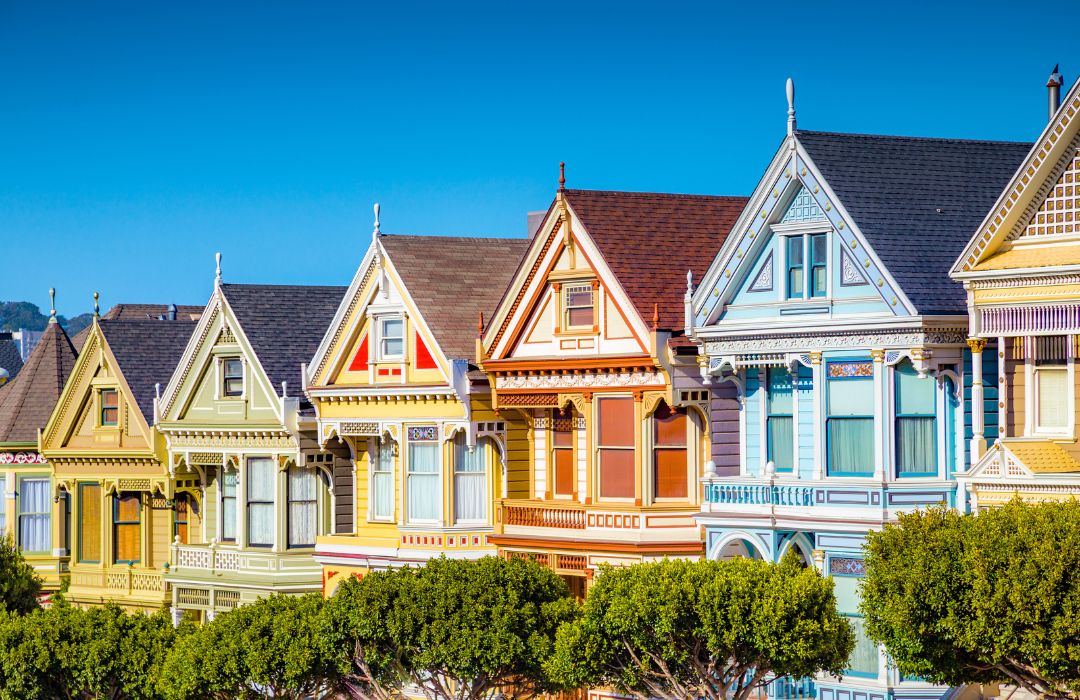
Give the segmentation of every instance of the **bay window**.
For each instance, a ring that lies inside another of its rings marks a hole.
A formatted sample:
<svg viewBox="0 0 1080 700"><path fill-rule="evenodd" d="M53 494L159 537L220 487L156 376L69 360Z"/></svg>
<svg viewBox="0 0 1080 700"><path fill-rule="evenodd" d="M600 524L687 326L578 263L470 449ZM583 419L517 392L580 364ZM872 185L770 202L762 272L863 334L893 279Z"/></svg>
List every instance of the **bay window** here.
<svg viewBox="0 0 1080 700"><path fill-rule="evenodd" d="M246 491L247 526L247 545L254 547L272 547L274 543L274 511L276 468L272 457L248 458L245 487Z"/></svg>
<svg viewBox="0 0 1080 700"><path fill-rule="evenodd" d="M235 542L237 537L237 497L238 475L235 469L225 469L222 474L221 487L221 541L226 542Z"/></svg>
<svg viewBox="0 0 1080 700"><path fill-rule="evenodd" d="M872 475L874 468L874 412L873 363L869 360L832 362L827 363L827 407L826 428L827 450L827 468L829 476L861 476Z"/></svg>
<svg viewBox="0 0 1080 700"><path fill-rule="evenodd" d="M408 428L408 445L406 483L407 513L409 522L437 522L439 518L440 504L439 473L441 447L437 438L437 429L433 426Z"/></svg>
<svg viewBox="0 0 1080 700"><path fill-rule="evenodd" d="M895 454L898 476L934 475L937 471L936 433L936 404L935 381L929 377L920 377L911 362L905 359L894 368L895 412Z"/></svg>
<svg viewBox="0 0 1080 700"><path fill-rule="evenodd" d="M1069 336L1047 336L1033 338L1035 360L1033 372L1034 386L1034 428L1037 433L1065 434L1070 432L1069 409L1070 383L1067 365Z"/></svg>
<svg viewBox="0 0 1080 700"><path fill-rule="evenodd" d="M173 524L173 534L174 538L179 538L180 544L187 544L189 541L189 521L191 510L191 502L189 494L185 493L177 493L174 503Z"/></svg>
<svg viewBox="0 0 1080 700"><path fill-rule="evenodd" d="M454 440L454 522L482 522L486 520L487 486L487 451L483 442L479 441L471 452L468 447L466 435L459 431Z"/></svg>
<svg viewBox="0 0 1080 700"><path fill-rule="evenodd" d="M606 397L597 400L597 412L599 420L598 448L599 460L599 495L603 498L635 498L635 469L634 465L635 449L635 400L631 397Z"/></svg>
<svg viewBox="0 0 1080 700"><path fill-rule="evenodd" d="M767 434L767 460L773 462L776 472L789 472L793 470L794 462L794 430L792 374L785 368L771 368L767 370L768 392L766 402L767 416L766 420Z"/></svg>
<svg viewBox="0 0 1080 700"><path fill-rule="evenodd" d="M287 482L287 507L288 547L314 547L316 534L318 513L317 502L318 476L314 467L291 466L288 471Z"/></svg>
<svg viewBox="0 0 1080 700"><path fill-rule="evenodd" d="M78 483L78 561L85 563L100 563L101 559L102 524L102 487L96 483Z"/></svg>
<svg viewBox="0 0 1080 700"><path fill-rule="evenodd" d="M666 402L662 402L655 411L653 417L654 432L653 462L654 494L657 499L686 499L688 495L688 416L685 408L671 409Z"/></svg>
<svg viewBox="0 0 1080 700"><path fill-rule="evenodd" d="M141 560L141 494L132 492L121 492L113 497L113 543L114 547L113 560L115 564L138 564Z"/></svg>
<svg viewBox="0 0 1080 700"><path fill-rule="evenodd" d="M576 482L573 444L574 434L574 408L569 408L564 413L557 409L553 410L552 429L552 460L554 467L554 495L559 496L574 496Z"/></svg>
<svg viewBox="0 0 1080 700"><path fill-rule="evenodd" d="M369 456L371 463L371 483L372 495L371 518L378 520L392 520L394 516L394 452L392 444L383 442L378 438L372 438Z"/></svg>
<svg viewBox="0 0 1080 700"><path fill-rule="evenodd" d="M18 504L18 539L20 548L26 553L49 553L51 540L50 525L50 478L24 478L19 481Z"/></svg>

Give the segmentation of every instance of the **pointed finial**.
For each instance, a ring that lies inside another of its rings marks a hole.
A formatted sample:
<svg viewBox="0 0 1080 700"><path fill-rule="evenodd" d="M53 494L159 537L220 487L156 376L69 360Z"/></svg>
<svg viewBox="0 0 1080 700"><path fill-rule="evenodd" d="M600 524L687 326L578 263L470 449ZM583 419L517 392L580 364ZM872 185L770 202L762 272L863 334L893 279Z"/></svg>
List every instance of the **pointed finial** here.
<svg viewBox="0 0 1080 700"><path fill-rule="evenodd" d="M221 263L222 255L220 251L215 254L216 265L215 278L215 285L220 286L222 282L222 278Z"/></svg>
<svg viewBox="0 0 1080 700"><path fill-rule="evenodd" d="M692 293L693 289L693 273L691 269L688 269L686 276L687 288L687 293Z"/></svg>
<svg viewBox="0 0 1080 700"><path fill-rule="evenodd" d="M381 235L380 224L380 205L377 201L373 207L375 219L374 222L373 237L377 237Z"/></svg>
<svg viewBox="0 0 1080 700"><path fill-rule="evenodd" d="M50 287L49 291L51 308L49 322L51 324L57 323L57 317L55 303L55 287Z"/></svg>
<svg viewBox="0 0 1080 700"><path fill-rule="evenodd" d="M482 311L479 312L477 329L478 337L482 337L484 330L484 316Z"/></svg>
<svg viewBox="0 0 1080 700"><path fill-rule="evenodd" d="M99 301L99 294L96 290L93 294L94 304L94 315L93 313L94 320L100 318Z"/></svg>
<svg viewBox="0 0 1080 700"><path fill-rule="evenodd" d="M656 330L658 328L660 319L658 303L654 303L653 315L652 318L653 330Z"/></svg>
<svg viewBox="0 0 1080 700"><path fill-rule="evenodd" d="M794 84L792 78L789 77L786 82L786 93L788 105L788 118L787 127L788 135L792 135L796 128L796 114L794 104Z"/></svg>
<svg viewBox="0 0 1080 700"><path fill-rule="evenodd" d="M559 167L560 172L559 181L559 190L562 191L565 189L565 181L566 183L565 174L565 162L560 162Z"/></svg>

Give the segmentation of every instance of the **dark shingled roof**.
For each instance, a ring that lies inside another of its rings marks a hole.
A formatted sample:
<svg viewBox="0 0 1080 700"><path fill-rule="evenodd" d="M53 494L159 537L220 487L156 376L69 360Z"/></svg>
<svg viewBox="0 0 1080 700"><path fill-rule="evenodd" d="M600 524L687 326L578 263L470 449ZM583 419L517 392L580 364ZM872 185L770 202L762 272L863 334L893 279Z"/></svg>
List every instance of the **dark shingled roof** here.
<svg viewBox="0 0 1080 700"><path fill-rule="evenodd" d="M695 280L701 280L748 201L745 197L578 190L567 189L565 194L573 210L581 220L603 256L606 263L617 278L646 324L652 324L655 304L659 307L659 328L677 331L682 329L684 321L683 299L686 289L686 272L692 269Z"/></svg>
<svg viewBox="0 0 1080 700"><path fill-rule="evenodd" d="M281 394L281 382L286 380L288 393L293 396L303 397L303 385L301 379L301 364L311 360L330 324L347 288L340 286L250 285L242 284L223 284L222 289L229 305L273 386L276 393Z"/></svg>
<svg viewBox="0 0 1080 700"><path fill-rule="evenodd" d="M491 238L436 236L382 235L379 240L443 352L448 358L475 361L475 343L480 312L489 319L502 297L531 241L524 238Z"/></svg>
<svg viewBox="0 0 1080 700"><path fill-rule="evenodd" d="M164 321L150 320L111 320L101 319L98 324L118 364L119 369L131 390L138 406L148 424L153 425L153 401L156 395L155 384L160 383L164 390L181 357L196 324L189 320Z"/></svg>
<svg viewBox="0 0 1080 700"><path fill-rule="evenodd" d="M156 319L168 313L168 304L117 304L101 317L106 320L141 320ZM177 305L177 320L197 320L204 310L204 306L184 305Z"/></svg>
<svg viewBox="0 0 1080 700"><path fill-rule="evenodd" d="M17 343L11 338L10 333L0 333L0 368L7 371L9 379L14 378L19 372L23 365L22 357Z"/></svg>
<svg viewBox="0 0 1080 700"><path fill-rule="evenodd" d="M38 430L45 427L76 360L76 352L66 333L58 323L49 323L20 373L16 378L0 388L0 443L11 442L36 442Z"/></svg>
<svg viewBox="0 0 1080 700"><path fill-rule="evenodd" d="M965 314L967 302L961 285L949 280L951 267L1032 146L1025 143L905 137L797 131L799 141L883 263L921 314Z"/></svg>

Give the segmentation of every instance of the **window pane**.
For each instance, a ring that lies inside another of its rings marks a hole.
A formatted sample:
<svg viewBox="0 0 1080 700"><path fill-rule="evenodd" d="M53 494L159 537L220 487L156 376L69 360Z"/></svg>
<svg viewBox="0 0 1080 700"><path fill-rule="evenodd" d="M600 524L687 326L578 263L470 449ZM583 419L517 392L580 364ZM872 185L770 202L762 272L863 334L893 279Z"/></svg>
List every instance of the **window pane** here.
<svg viewBox="0 0 1080 700"><path fill-rule="evenodd" d="M454 437L455 461L455 472L466 472L483 473L486 469L486 450L480 440L472 451L469 450L465 434L460 432Z"/></svg>
<svg viewBox="0 0 1080 700"><path fill-rule="evenodd" d="M288 510L288 546L314 546L316 534L317 516L317 490L318 478L314 468L293 466L289 469L287 478Z"/></svg>
<svg viewBox="0 0 1080 700"><path fill-rule="evenodd" d="M247 491L248 535L248 544L254 546L272 546L274 539L274 510L276 469L273 460L266 458L248 459L247 483L245 485Z"/></svg>
<svg viewBox="0 0 1080 700"><path fill-rule="evenodd" d="M935 380L928 376L920 378L910 362L906 360L896 366L895 375L896 409L899 414L908 415L928 415L933 416L935 412Z"/></svg>
<svg viewBox="0 0 1080 700"><path fill-rule="evenodd" d="M480 441L471 453L468 450L466 436L460 432L454 439L455 456L454 501L455 522L486 520L487 484L487 449L484 441Z"/></svg>
<svg viewBox="0 0 1080 700"><path fill-rule="evenodd" d="M20 489L18 494L19 510L18 534L20 548L27 552L47 552L50 548L50 479L38 479L26 478L19 482Z"/></svg>
<svg viewBox="0 0 1080 700"><path fill-rule="evenodd" d="M788 296L792 298L798 297L802 297L804 293L803 268L798 267L789 269L788 282Z"/></svg>
<svg viewBox="0 0 1080 700"><path fill-rule="evenodd" d="M864 630L864 618L850 617L848 619L855 631L855 646L848 663L848 670L852 673L863 675L878 675L878 646L868 638Z"/></svg>
<svg viewBox="0 0 1080 700"><path fill-rule="evenodd" d="M620 498L634 498L635 494L634 471L634 451L623 449L600 449L600 493L601 497Z"/></svg>
<svg viewBox="0 0 1080 700"><path fill-rule="evenodd" d="M793 418L789 416L771 416L767 419L768 433L768 459L773 462L777 470L784 471L793 469Z"/></svg>
<svg viewBox="0 0 1080 700"><path fill-rule="evenodd" d="M182 493L176 495L174 510L174 537L178 537L182 544L188 543L189 496L186 494Z"/></svg>
<svg viewBox="0 0 1080 700"><path fill-rule="evenodd" d="M439 455L439 443L431 442L433 443L409 443L409 472L435 473L438 471Z"/></svg>
<svg viewBox="0 0 1080 700"><path fill-rule="evenodd" d="M849 473L865 473L874 471L873 446L873 418L829 418L827 424L828 456L828 469L830 476Z"/></svg>
<svg viewBox="0 0 1080 700"><path fill-rule="evenodd" d="M97 484L84 483L79 485L78 495L79 499L79 523L78 528L79 560L85 562L100 562L102 529L101 516L101 487Z"/></svg>
<svg viewBox="0 0 1080 700"><path fill-rule="evenodd" d="M599 427L599 445L604 447L619 446L634 447L634 400L630 397L598 399Z"/></svg>
<svg viewBox="0 0 1080 700"><path fill-rule="evenodd" d="M236 470L229 470L224 472L222 480L222 510L221 519L222 527L221 538L225 541L235 541L237 528L237 517L236 500L238 477Z"/></svg>
<svg viewBox="0 0 1080 700"><path fill-rule="evenodd" d="M552 431L554 447L571 447L573 444L573 411L569 412L569 417L560 417L559 411L553 411L553 429Z"/></svg>
<svg viewBox="0 0 1080 700"><path fill-rule="evenodd" d="M666 403L661 403L654 413L653 420L655 428L654 441L656 445L665 446L680 446L685 447L687 443L687 414L684 408L672 410Z"/></svg>
<svg viewBox="0 0 1080 700"><path fill-rule="evenodd" d="M263 501L274 502L274 464L272 460L267 458L248 459L248 481L246 485L248 501Z"/></svg>
<svg viewBox="0 0 1080 700"><path fill-rule="evenodd" d="M403 340L399 338L393 339L383 339L383 352L384 356L399 356L403 354L403 349L404 345Z"/></svg>
<svg viewBox="0 0 1080 700"><path fill-rule="evenodd" d="M793 409L792 392L792 378L790 372L784 369L768 369L768 386L767 411L769 415L790 415Z"/></svg>
<svg viewBox="0 0 1080 700"><path fill-rule="evenodd" d="M654 450L655 480L655 495L659 498L686 498L688 493L687 484L687 453L685 448L679 449L658 448Z"/></svg>
<svg viewBox="0 0 1080 700"><path fill-rule="evenodd" d="M897 466L900 473L924 473L936 471L935 422L934 417L899 417L896 424L897 456Z"/></svg>
<svg viewBox="0 0 1080 700"><path fill-rule="evenodd" d="M1058 368L1040 367L1036 370L1037 380L1038 401L1037 412L1038 428L1068 428L1068 409L1067 405L1068 391L1068 377L1066 368Z"/></svg>
<svg viewBox="0 0 1080 700"><path fill-rule="evenodd" d="M818 297L823 296L827 293L827 268L824 266L815 266L812 270L812 296Z"/></svg>
<svg viewBox="0 0 1080 700"><path fill-rule="evenodd" d="M122 493L114 498L114 562L119 563L136 563L140 561L140 540L141 528L140 521L141 499L139 494L131 493Z"/></svg>
<svg viewBox="0 0 1080 700"><path fill-rule="evenodd" d="M274 537L273 516L274 507L272 503L249 503L248 510L248 543L252 546L272 546Z"/></svg>
<svg viewBox="0 0 1080 700"><path fill-rule="evenodd" d="M6 513L6 505L7 501L6 496L7 491L6 486L7 481L5 475L0 475L0 537L4 536L7 530Z"/></svg>
<svg viewBox="0 0 1080 700"><path fill-rule="evenodd" d="M373 488L374 492L373 513L374 517L379 518L392 518L394 513L393 504L393 474L386 472L375 472L373 479Z"/></svg>
<svg viewBox="0 0 1080 700"><path fill-rule="evenodd" d="M225 376L229 378L242 377L242 364L240 359L227 359L224 361L225 371Z"/></svg>
<svg viewBox="0 0 1080 700"><path fill-rule="evenodd" d="M426 473L414 473L408 475L407 484L408 516L410 521L425 520L438 520L438 474Z"/></svg>
<svg viewBox="0 0 1080 700"><path fill-rule="evenodd" d="M403 333L403 320L399 319L384 319L382 322L382 336L387 339L394 338L402 339Z"/></svg>
<svg viewBox="0 0 1080 700"><path fill-rule="evenodd" d="M581 327L594 325L593 314L593 308L591 307L573 308L568 309L568 326L573 327Z"/></svg>
<svg viewBox="0 0 1080 700"><path fill-rule="evenodd" d="M813 265L822 265L826 264L827 256L827 236L823 234L811 236L811 261Z"/></svg>
<svg viewBox="0 0 1080 700"><path fill-rule="evenodd" d="M872 416L874 412L873 391L873 381L869 378L864 379L833 379L828 382L828 416Z"/></svg>
<svg viewBox="0 0 1080 700"><path fill-rule="evenodd" d="M575 483L573 452L571 448L557 448L554 450L555 474L555 494L563 496L569 496L573 495Z"/></svg>
<svg viewBox="0 0 1080 700"><path fill-rule="evenodd" d="M789 268L802 265L803 261L803 255L804 245L802 236L794 236L787 239L788 246L787 253L787 260Z"/></svg>

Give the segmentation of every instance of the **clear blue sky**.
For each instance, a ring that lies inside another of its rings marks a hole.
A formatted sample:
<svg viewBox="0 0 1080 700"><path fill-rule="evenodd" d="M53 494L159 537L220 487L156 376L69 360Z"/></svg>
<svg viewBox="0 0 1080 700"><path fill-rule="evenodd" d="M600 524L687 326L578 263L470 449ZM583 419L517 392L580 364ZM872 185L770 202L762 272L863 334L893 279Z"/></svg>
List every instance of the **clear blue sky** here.
<svg viewBox="0 0 1080 700"><path fill-rule="evenodd" d="M222 251L227 282L347 284L370 238L373 201L382 202L384 232L521 236L527 211L546 207L555 192L558 162L565 159L571 187L748 195L785 132L784 79L794 76L799 125L809 129L1020 140L1035 139L1046 117L1045 78L1058 60L1069 86L1080 71L1080 45L1067 30L1080 24L1080 2L862 3L523 3L133 2L129 4L0 1L0 244L4 253L0 300L32 300L47 309L49 285L57 286L59 312L70 316L90 309L92 290L101 290L103 307L119 302L205 303L211 289L214 251Z"/></svg>

